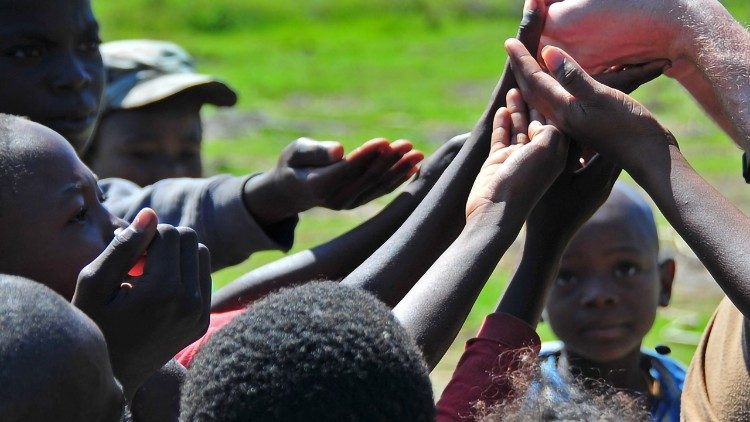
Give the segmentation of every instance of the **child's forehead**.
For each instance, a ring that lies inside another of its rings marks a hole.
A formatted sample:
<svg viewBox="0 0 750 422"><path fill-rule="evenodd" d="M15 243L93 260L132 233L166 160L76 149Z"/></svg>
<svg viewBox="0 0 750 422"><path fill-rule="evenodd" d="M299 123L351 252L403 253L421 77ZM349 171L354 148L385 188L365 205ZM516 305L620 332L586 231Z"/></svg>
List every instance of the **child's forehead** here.
<svg viewBox="0 0 750 422"><path fill-rule="evenodd" d="M61 35L73 35L83 31L98 30L98 24L94 16L88 0L37 0L29 1L7 0L0 0L0 33L4 36L33 34L48 35L52 34Z"/></svg>

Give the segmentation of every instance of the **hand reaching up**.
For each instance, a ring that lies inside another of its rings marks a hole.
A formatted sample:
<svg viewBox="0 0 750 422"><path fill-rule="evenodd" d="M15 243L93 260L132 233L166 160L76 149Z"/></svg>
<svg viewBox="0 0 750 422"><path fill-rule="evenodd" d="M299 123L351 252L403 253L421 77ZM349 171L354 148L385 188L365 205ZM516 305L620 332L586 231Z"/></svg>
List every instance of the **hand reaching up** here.
<svg viewBox="0 0 750 422"><path fill-rule="evenodd" d="M507 93L507 107L501 107L495 115L490 153L475 181L467 202L466 211L467 221L489 217L498 213L509 213L508 207L518 210L518 217L524 220L531 209L564 168L568 149L568 141L554 126L542 124L534 111L530 124L529 114L519 91L514 89Z"/></svg>
<svg viewBox="0 0 750 422"><path fill-rule="evenodd" d="M624 93L599 83L590 76L566 53L554 46L543 49L542 56L551 74L544 72L537 62L517 40L507 40L506 45L516 78L527 102L546 116L553 124L582 145L599 152L628 171L636 171L648 161L642 158L649 155L651 165L666 165L653 160L664 160L667 146L677 144L669 131L660 125L645 107Z"/></svg>
<svg viewBox="0 0 750 422"><path fill-rule="evenodd" d="M119 232L101 255L81 271L72 302L100 326L107 342L112 365L116 375L123 385L127 397L131 398L141 383L173 357L179 351L203 335L208 327L211 294L210 256L207 248L198 243L195 232L187 228L158 225L156 213L149 209L143 209L131 225ZM132 277L127 273L144 254L148 254L142 276Z"/></svg>

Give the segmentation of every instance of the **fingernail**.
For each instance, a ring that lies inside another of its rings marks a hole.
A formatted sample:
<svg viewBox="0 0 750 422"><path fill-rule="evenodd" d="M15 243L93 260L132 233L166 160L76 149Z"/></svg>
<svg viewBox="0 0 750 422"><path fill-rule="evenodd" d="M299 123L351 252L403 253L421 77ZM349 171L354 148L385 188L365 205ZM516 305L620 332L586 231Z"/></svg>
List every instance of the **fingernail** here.
<svg viewBox="0 0 750 422"><path fill-rule="evenodd" d="M542 57L548 69L554 73L557 73L562 70L565 64L565 56L557 49L553 47L547 46L542 51Z"/></svg>
<svg viewBox="0 0 750 422"><path fill-rule="evenodd" d="M146 230L153 222L155 216L154 211L149 208L143 208L138 214L131 225L136 232L142 232Z"/></svg>

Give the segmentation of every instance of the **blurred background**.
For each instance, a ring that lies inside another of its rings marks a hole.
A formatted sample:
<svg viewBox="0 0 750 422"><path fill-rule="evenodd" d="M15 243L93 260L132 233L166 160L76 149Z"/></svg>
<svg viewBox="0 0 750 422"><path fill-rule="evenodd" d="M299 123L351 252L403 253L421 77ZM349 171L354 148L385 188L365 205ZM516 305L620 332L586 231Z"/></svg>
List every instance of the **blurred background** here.
<svg viewBox="0 0 750 422"><path fill-rule="evenodd" d="M206 139L204 144L205 172L244 174L270 169L285 145L302 136L342 142L348 151L373 137L407 138L428 155L451 136L470 130L483 109L506 59L502 41L515 34L523 1L519 0L306 0L291 2L272 0L133 0L113 2L92 1L105 41L135 38L166 39L180 44L196 57L199 71L221 77L240 93L240 104L232 110L204 109ZM675 134L683 151L695 168L745 212L750 211L750 190L741 177L741 151L715 126L675 82L663 76L634 94ZM662 217L658 215L663 254L677 258L678 264L673 304L662 310L645 344L668 344L675 357L688 364L699 337L721 294L700 263ZM520 244L518 240L501 262L480 297L454 346L431 376L438 395L455 366L466 339L472 337L486 314L492 312L519 259ZM313 247L346 231L373 215L389 201L389 197L350 212L311 211L302 215L293 252ZM244 273L284 255L275 253L259 253L243 264L214 274L214 288L218 288ZM750 23L750 3L746 0L724 0L724 4L743 25ZM538 329L544 341L555 338L543 323Z"/></svg>

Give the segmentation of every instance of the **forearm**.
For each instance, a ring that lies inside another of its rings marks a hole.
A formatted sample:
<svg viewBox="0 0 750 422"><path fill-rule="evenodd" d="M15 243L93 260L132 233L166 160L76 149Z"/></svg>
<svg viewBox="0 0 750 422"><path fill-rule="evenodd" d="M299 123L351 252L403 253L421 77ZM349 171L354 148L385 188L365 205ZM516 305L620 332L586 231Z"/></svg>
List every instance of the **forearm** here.
<svg viewBox="0 0 750 422"><path fill-rule="evenodd" d="M737 308L748 318L750 313L750 252L743 246L750 237L750 220L746 216L694 171L675 145L668 149L669 165L656 167L651 171L644 171L635 179L646 189L669 222L688 244Z"/></svg>
<svg viewBox="0 0 750 422"><path fill-rule="evenodd" d="M424 195L415 195L405 191L374 217L352 230L330 241L309 250L303 251L268 264L242 276L213 294L212 301L212 311L223 311L243 307L275 290L316 280L338 280L343 278L356 268L391 236L411 213Z"/></svg>
<svg viewBox="0 0 750 422"><path fill-rule="evenodd" d="M686 65L679 65L671 73L696 99L727 133L745 150L750 150L750 33L738 22L734 19L719 2L704 2L686 12L684 46Z"/></svg>
<svg viewBox="0 0 750 422"><path fill-rule="evenodd" d="M371 292L388 305L395 306L458 235L465 223L463 210L474 180L487 156L492 132L492 123L495 113L504 103L507 92L517 84L507 64L505 70L491 97L490 102L462 149L429 193L397 232L368 259L344 280L345 284L359 287ZM543 23L537 11L525 15L518 37L535 53Z"/></svg>
<svg viewBox="0 0 750 422"><path fill-rule="evenodd" d="M483 287L502 256L518 234L523 221L523 216L512 221L501 214L499 218L487 217L480 223L470 222L456 239L394 309L394 314L418 344L430 368L436 366L458 333ZM504 214L506 205L502 204L499 212Z"/></svg>
<svg viewBox="0 0 750 422"><path fill-rule="evenodd" d="M544 235L527 232L522 258L519 266L504 293L496 312L509 314L523 321L532 327L536 327L543 311L549 291L557 275L562 255L571 237L567 235Z"/></svg>

